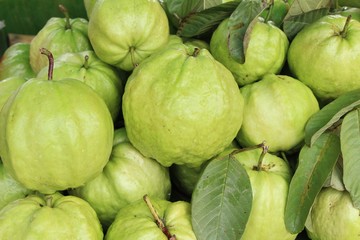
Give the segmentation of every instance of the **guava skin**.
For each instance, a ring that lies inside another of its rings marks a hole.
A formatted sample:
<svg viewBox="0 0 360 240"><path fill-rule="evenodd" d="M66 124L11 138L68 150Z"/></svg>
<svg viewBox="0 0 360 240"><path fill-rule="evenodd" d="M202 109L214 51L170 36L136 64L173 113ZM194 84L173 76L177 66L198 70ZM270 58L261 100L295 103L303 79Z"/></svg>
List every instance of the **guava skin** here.
<svg viewBox="0 0 360 240"><path fill-rule="evenodd" d="M182 44L175 44L145 59L133 72L127 80L123 97L123 113L125 125L130 142L144 155L155 159L163 165L167 167L173 164L187 164L193 167L199 166L205 161L220 153L232 142L241 126L243 115L243 99L238 87L231 73L223 65L216 61L206 49L200 49Z"/></svg>
<svg viewBox="0 0 360 240"><path fill-rule="evenodd" d="M138 240L142 239L153 240L169 240L157 225L154 218L145 202L142 199L121 209L116 218L106 233L105 240ZM171 235L175 235L178 240L195 240L196 237L192 229L191 218L191 210L190 203L183 201L172 202L164 200L151 198L151 202L160 218L163 220Z"/></svg>
<svg viewBox="0 0 360 240"><path fill-rule="evenodd" d="M4 166L14 178L27 188L44 193L52 193L56 191L79 186L99 175L109 159L112 147L114 126L110 113L104 102L95 91L85 84L75 79L64 79L60 81L44 80L33 78L24 83L8 100L0 113L0 153Z"/></svg>
<svg viewBox="0 0 360 240"><path fill-rule="evenodd" d="M143 60L162 47L166 45L169 37L169 23L165 12L158 1L140 0L102 0L95 3L92 9L91 16L89 22L89 38L96 54L105 62L126 71L130 71Z"/></svg>
<svg viewBox="0 0 360 240"><path fill-rule="evenodd" d="M246 147L256 145L266 141L270 152L288 151L291 150L304 140L305 132L305 126L309 118L319 110L319 103L311 90L303 83L289 76L283 75L268 74L264 78L257 82L242 87L241 91L244 97L244 115L243 124L236 138L241 146Z"/></svg>
<svg viewBox="0 0 360 240"><path fill-rule="evenodd" d="M4 207L9 203L17 199L19 199L23 198L29 194L33 192L32 191L26 188L14 179L11 176L6 170L3 166L3 165L0 158L0 210Z"/></svg>
<svg viewBox="0 0 360 240"><path fill-rule="evenodd" d="M153 159L146 158L125 139L124 141L117 143L113 146L112 153L109 160L102 173L94 179L84 184L85 185L70 191L70 193L86 200L95 210L104 227L108 227L113 221L119 210L127 205L140 199L146 194L159 199L169 199L171 190L171 184L168 170Z"/></svg>
<svg viewBox="0 0 360 240"><path fill-rule="evenodd" d="M0 211L0 239L5 240L22 240L27 239L48 240L67 239L90 240L102 240L104 235L99 221L95 212L87 202L79 198L72 196L64 196L59 193L47 196L31 195L25 198L16 200L10 203Z"/></svg>
<svg viewBox="0 0 360 240"><path fill-rule="evenodd" d="M238 63L230 54L228 47L228 36L229 32L227 27L229 19L228 17L227 19L223 20L214 32L210 41L210 50L215 59L220 62L232 72L239 86L243 86L261 79L265 75L271 73L278 74L281 70L285 63L289 42L284 32L270 23L266 23L259 21L255 25L248 40L248 46L245 53L245 63Z"/></svg>
<svg viewBox="0 0 360 240"><path fill-rule="evenodd" d="M66 78L73 78L81 81L88 85L98 93L99 95L105 102L108 107L114 121L117 118L121 110L121 99L123 92L124 85L120 76L115 68L99 59L92 50L63 54L54 60L53 76L54 80ZM35 76L39 79L48 79L48 67L45 67ZM88 60L84 59L88 56Z"/></svg>
<svg viewBox="0 0 360 240"><path fill-rule="evenodd" d="M13 76L15 77L11 77L1 80L0 83L0 111L5 104L8 99L13 93L17 91L17 90L22 84L26 82L26 79L23 77L19 77Z"/></svg>
<svg viewBox="0 0 360 240"><path fill-rule="evenodd" d="M330 187L326 188L323 188L317 196L305 224L306 230L310 238L314 240L351 240L360 239L360 211L353 206L350 194L346 191L340 191Z"/></svg>
<svg viewBox="0 0 360 240"><path fill-rule="evenodd" d="M360 44L358 40L360 37L360 22L355 20L351 20L343 37L340 32L344 29L346 17L339 15L328 15L309 25L302 29L295 37L290 45L288 53L288 61L289 69L295 77L310 87L318 98L323 101L330 101L347 92L355 89L360 88L360 73L358 65L356 63L360 61Z"/></svg>
<svg viewBox="0 0 360 240"><path fill-rule="evenodd" d="M25 79L29 79L35 77L35 73L34 73L30 64L29 54L30 50L30 43L26 43L18 42L8 47L1 58L0 67L0 81L10 77L21 77Z"/></svg>
<svg viewBox="0 0 360 240"><path fill-rule="evenodd" d="M250 179L253 197L252 207L248 221L241 239L242 240L264 239L271 240L294 240L298 234L292 234L287 231L284 220L284 216L285 206L287 198L289 185L291 178L291 170L288 164L282 159L267 152L263 158L262 169L258 171L254 169L258 165L258 161L261 154L262 149L256 149L254 150L248 150L233 155L244 167Z"/></svg>
<svg viewBox="0 0 360 240"><path fill-rule="evenodd" d="M79 52L89 50L93 50L88 36L88 22L86 19L80 18L69 19L71 27L71 29L66 29L66 18L56 18L54 17L49 19L43 28L35 35L30 44L30 64L33 70L36 74L44 67L48 66L48 60L46 56L40 54L39 49L44 48L48 49L52 54L55 60L61 55L65 53L74 52Z"/></svg>

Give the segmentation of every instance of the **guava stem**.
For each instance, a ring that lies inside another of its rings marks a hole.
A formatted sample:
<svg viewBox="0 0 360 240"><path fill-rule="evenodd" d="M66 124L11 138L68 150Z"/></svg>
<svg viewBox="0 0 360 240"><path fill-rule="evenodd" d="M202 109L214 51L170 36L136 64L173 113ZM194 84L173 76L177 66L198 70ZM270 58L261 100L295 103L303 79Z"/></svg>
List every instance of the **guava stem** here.
<svg viewBox="0 0 360 240"><path fill-rule="evenodd" d="M154 218L157 225L162 231L166 236L168 239L169 240L176 240L176 236L175 235L171 235L169 231L162 220L161 220L149 198L148 195L144 195L144 197L143 198L149 209Z"/></svg>
<svg viewBox="0 0 360 240"><path fill-rule="evenodd" d="M349 24L351 20L352 16L350 15L348 15L345 22L344 26L341 32L340 31L340 35L344 38L346 37Z"/></svg>
<svg viewBox="0 0 360 240"><path fill-rule="evenodd" d="M262 152L259 158L258 163L256 170L259 171L263 170L262 169L262 166L263 160L268 151L269 147L270 146L264 145L262 147Z"/></svg>
<svg viewBox="0 0 360 240"><path fill-rule="evenodd" d="M197 57L200 52L200 48L196 47L195 47L192 55L193 57Z"/></svg>
<svg viewBox="0 0 360 240"><path fill-rule="evenodd" d="M52 53L48 50L45 48L40 48L40 53L46 55L48 58L49 63L48 70L48 80L52 80L53 78L54 59Z"/></svg>
<svg viewBox="0 0 360 240"><path fill-rule="evenodd" d="M236 155L236 154L244 151L253 150L259 148L263 148L263 145L264 147L266 142L264 140L262 143L252 146L240 149L237 149L231 152L230 155Z"/></svg>
<svg viewBox="0 0 360 240"><path fill-rule="evenodd" d="M90 68L89 67L89 57L90 56L86 55L85 54L83 67L86 69Z"/></svg>
<svg viewBox="0 0 360 240"><path fill-rule="evenodd" d="M71 29L70 18L69 13L67 9L64 5L60 4L59 7L60 11L64 14L66 22L65 29Z"/></svg>
<svg viewBox="0 0 360 240"><path fill-rule="evenodd" d="M267 23L270 19L273 9L274 4L274 0L271 0L271 1L268 7L268 12L265 19L264 20L265 23Z"/></svg>

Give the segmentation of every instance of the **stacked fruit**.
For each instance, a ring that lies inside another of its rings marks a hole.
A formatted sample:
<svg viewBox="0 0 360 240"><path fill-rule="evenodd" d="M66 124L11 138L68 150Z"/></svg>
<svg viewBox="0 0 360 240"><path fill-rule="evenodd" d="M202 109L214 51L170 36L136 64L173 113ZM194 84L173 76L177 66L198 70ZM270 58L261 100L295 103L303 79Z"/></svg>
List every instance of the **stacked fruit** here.
<svg viewBox="0 0 360 240"><path fill-rule="evenodd" d="M359 239L360 233L359 128L360 74L357 64L360 60L360 22L351 14L357 9L341 7L333 1L276 1L245 0L229 1L83 0L89 19L71 18L65 7L60 5L64 18L51 18L30 43L20 43L10 46L3 55L0 67L0 187L0 239L214 239L297 239L305 233L313 239Z"/></svg>

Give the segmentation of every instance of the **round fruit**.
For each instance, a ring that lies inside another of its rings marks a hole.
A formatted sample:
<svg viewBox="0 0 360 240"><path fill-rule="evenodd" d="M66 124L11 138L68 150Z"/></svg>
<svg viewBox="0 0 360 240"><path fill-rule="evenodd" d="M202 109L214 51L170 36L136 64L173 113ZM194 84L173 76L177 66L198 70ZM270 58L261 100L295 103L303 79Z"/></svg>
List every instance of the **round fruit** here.
<svg viewBox="0 0 360 240"><path fill-rule="evenodd" d="M240 128L243 116L243 98L232 75L223 65L216 61L206 49L199 49L191 45L175 44L143 61L133 72L127 80L123 97L123 113L125 125L130 142L144 155L155 159L165 166L169 166L173 164L189 164L196 167L221 152L232 142Z"/></svg>
<svg viewBox="0 0 360 240"><path fill-rule="evenodd" d="M92 50L63 54L54 60L54 66L53 73L54 79L73 78L81 81L88 85L98 93L99 95L105 102L108 107L114 121L117 118L121 110L121 99L123 92L123 83L116 69L112 66L100 60ZM48 73L48 68L44 67L37 75L37 78L42 79L47 79Z"/></svg>
<svg viewBox="0 0 360 240"><path fill-rule="evenodd" d="M327 188L323 188L317 196L313 205L305 226L308 234L311 239L326 240L352 240L359 239L360 233L360 211L354 207L350 195L347 191L340 191L329 187Z"/></svg>
<svg viewBox="0 0 360 240"><path fill-rule="evenodd" d="M94 90L80 81L68 78L57 81L32 78L23 84L8 100L0 113L0 155L6 168L13 177L27 188L45 193L52 193L58 190L62 190L72 187L78 187L100 174L109 159L111 151L114 131L112 118L108 109L104 102Z"/></svg>
<svg viewBox="0 0 360 240"><path fill-rule="evenodd" d="M169 36L169 23L165 12L158 1L140 0L105 0L96 2L92 9L91 16L89 22L89 38L96 53L100 59L107 63L126 71L130 71L144 59L162 47L167 43Z"/></svg>
<svg viewBox="0 0 360 240"><path fill-rule="evenodd" d="M283 75L268 74L264 78L257 82L242 87L241 91L244 97L244 115L243 124L236 138L241 146L251 146L259 144L265 141L271 152L287 151L292 149L304 140L305 131L304 133L305 125L310 117L319 110L319 105L317 100L311 90L303 83L289 76Z"/></svg>
<svg viewBox="0 0 360 240"><path fill-rule="evenodd" d="M360 43L358 40L360 37L360 21L352 20L340 15L327 15L302 29L295 37L290 45L288 53L288 61L290 70L294 75L298 79L310 87L318 98L325 101L333 99L349 91L360 88L360 71L357 63L360 62Z"/></svg>
<svg viewBox="0 0 360 240"><path fill-rule="evenodd" d="M233 155L244 167L249 177L252 189L253 199L251 211L243 234L241 238L243 240L263 239L272 240L294 240L298 234L292 234L286 230L284 219L285 206L287 199L289 185L291 178L291 170L288 164L282 159L269 153L262 156L262 150L258 148L253 150L246 150Z"/></svg>
<svg viewBox="0 0 360 240"><path fill-rule="evenodd" d="M169 199L171 188L170 179L168 169L162 166L153 159L145 157L127 141L126 136L126 132L120 131L116 131L116 135L120 134L125 136L115 136L116 140L122 138L122 142L117 141L114 145L112 151L109 161L101 174L81 187L71 190L71 194L75 195L84 199L95 209L99 218L103 225L108 227L113 221L119 210L127 205L141 198L146 194L161 199Z"/></svg>
<svg viewBox="0 0 360 240"><path fill-rule="evenodd" d="M74 52L79 52L93 49L88 37L88 21L83 18L75 18L71 19L66 13L64 18L54 17L50 18L39 32L35 35L30 44L30 63L32 68L36 74L43 68L46 67L48 62L46 58L39 53L39 48L45 48L52 52L55 59L56 59L61 55L65 53Z"/></svg>
<svg viewBox="0 0 360 240"><path fill-rule="evenodd" d="M245 63L240 63L231 57L228 47L228 27L229 17L228 19L223 20L213 34L210 41L210 49L214 58L226 66L233 74L237 83L241 86L251 83L260 79L265 75L269 73L274 73L276 74L280 72L286 60L286 55L289 44L287 37L283 31L270 23L270 22L265 23L260 21L255 24L249 36L243 41L248 41L247 47L245 50Z"/></svg>
<svg viewBox="0 0 360 240"><path fill-rule="evenodd" d="M14 76L21 77L27 79L34 77L35 75L30 64L29 54L30 50L30 43L26 43L18 42L8 47L4 53L0 62L0 80L2 80L11 77L16 77Z"/></svg>
<svg viewBox="0 0 360 240"><path fill-rule="evenodd" d="M0 81L0 111L5 104L9 97L16 92L19 87L26 82L26 79L22 77L10 77Z"/></svg>
<svg viewBox="0 0 360 240"><path fill-rule="evenodd" d="M190 203L183 201L172 202L164 200L152 198L150 202L147 200L148 203L141 199L121 209L118 214L115 220L109 228L105 237L105 240L126 240L133 239L161 240L176 239L171 237L175 236L178 239L195 240L196 238L192 229L191 218L191 212ZM160 219L164 225L164 229L162 229L157 225ZM154 215L151 210L155 211L156 217ZM151 204L150 206L146 205L150 203Z"/></svg>
<svg viewBox="0 0 360 240"><path fill-rule="evenodd" d="M66 239L89 240L103 240L103 235L102 228L95 212L88 203L81 199L73 196L64 196L59 193L44 196L36 195L31 195L25 198L16 200L10 203L0 211L0 239L5 240L19 240L30 239L45 240Z"/></svg>

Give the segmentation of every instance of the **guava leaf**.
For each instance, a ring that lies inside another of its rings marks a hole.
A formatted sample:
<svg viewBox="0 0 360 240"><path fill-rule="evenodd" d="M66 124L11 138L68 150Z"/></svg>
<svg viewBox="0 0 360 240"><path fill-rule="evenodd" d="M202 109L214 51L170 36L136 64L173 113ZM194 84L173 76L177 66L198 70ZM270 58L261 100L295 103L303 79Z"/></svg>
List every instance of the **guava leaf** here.
<svg viewBox="0 0 360 240"><path fill-rule="evenodd" d="M360 106L360 89L354 90L340 96L323 107L318 112L311 116L307 123L305 127L305 143L310 146L315 142L317 138L321 136L324 132L330 128L334 127L334 124L341 124L339 121L342 117L350 111L359 106Z"/></svg>
<svg viewBox="0 0 360 240"><path fill-rule="evenodd" d="M283 23L283 30L288 37L289 39L293 39L296 35L299 32L307 25L308 25L314 22L329 13L329 8L319 8L321 9L317 9L302 13L289 17L285 18L284 22Z"/></svg>
<svg viewBox="0 0 360 240"><path fill-rule="evenodd" d="M349 192L352 199L353 203L356 208L360 209L360 151L360 109L356 109L348 113L344 118L342 123L340 135L342 155L343 155L343 178L345 187Z"/></svg>
<svg viewBox="0 0 360 240"><path fill-rule="evenodd" d="M195 234L198 240L229 240L240 239L244 231L250 212L252 204L252 193L250 181L245 169L235 158L227 157L212 160L206 167L197 184L192 195L192 223Z"/></svg>
<svg viewBox="0 0 360 240"><path fill-rule="evenodd" d="M216 27L221 21L230 16L233 11L235 10L239 3L237 2L229 2L227 3L221 4L214 7L208 8L199 12L191 14L185 18L181 21L178 27L177 35L184 37L192 37L197 36L203 34L207 32L214 27Z"/></svg>
<svg viewBox="0 0 360 240"><path fill-rule="evenodd" d="M334 0L294 0L289 9L285 17L285 19L298 15L311 11L318 9L325 8L329 8L331 7L333 3L331 2Z"/></svg>
<svg viewBox="0 0 360 240"><path fill-rule="evenodd" d="M196 12L196 10L199 6L201 4L201 0L167 0L166 2L166 6L169 13L175 16L179 19L185 18L188 15L192 12Z"/></svg>
<svg viewBox="0 0 360 240"><path fill-rule="evenodd" d="M339 160L334 167L330 175L326 181L324 185L324 187L331 187L339 191L343 191L346 190L343 181L343 169L342 164L340 164L341 161Z"/></svg>
<svg viewBox="0 0 360 240"><path fill-rule="evenodd" d="M243 0L231 15L228 22L229 35L228 38L228 47L231 57L235 60L241 64L245 62L245 54L244 41L245 37L248 27L252 22L257 20L257 18L261 13L267 6L267 4L260 0Z"/></svg>
<svg viewBox="0 0 360 240"><path fill-rule="evenodd" d="M298 166L294 174L290 183L287 203L285 209L285 225L289 232L294 233L298 233L303 230L308 214L317 194L318 194L332 170L340 155L340 140L338 136L332 133L323 133L310 148L305 144L299 152Z"/></svg>

